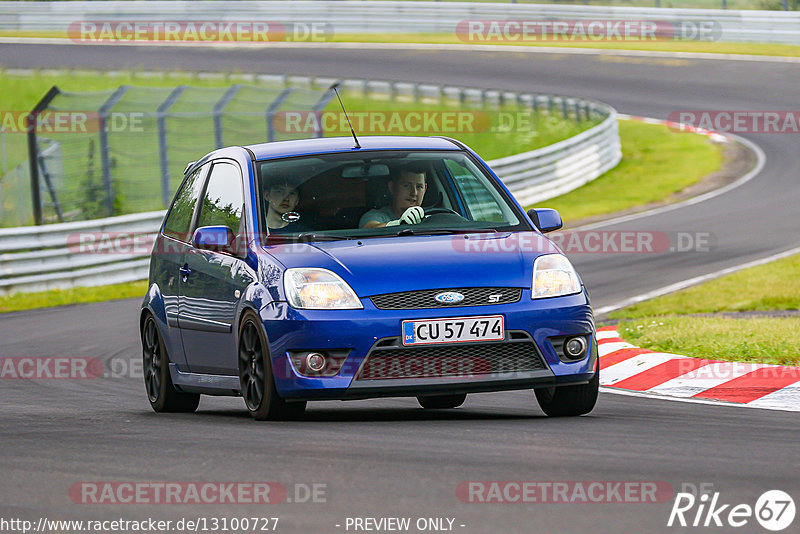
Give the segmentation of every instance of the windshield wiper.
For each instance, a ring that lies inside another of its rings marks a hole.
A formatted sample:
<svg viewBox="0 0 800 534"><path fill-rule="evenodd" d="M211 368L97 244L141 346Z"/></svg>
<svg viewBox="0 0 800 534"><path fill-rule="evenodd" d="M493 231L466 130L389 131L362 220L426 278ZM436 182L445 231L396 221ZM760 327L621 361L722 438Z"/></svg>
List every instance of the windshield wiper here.
<svg viewBox="0 0 800 534"><path fill-rule="evenodd" d="M307 232L299 234L271 234L267 236L266 241L267 244L271 244L293 242L307 243L317 241L330 241L347 240L352 239L349 237L326 234L316 234L312 232Z"/></svg>
<svg viewBox="0 0 800 534"><path fill-rule="evenodd" d="M460 227L456 228L441 228L419 229L415 229L408 227L410 228L404 228L395 234L398 236L423 235L444 235L455 234L478 233L497 233L499 230L492 228L464 228Z"/></svg>
<svg viewBox="0 0 800 534"><path fill-rule="evenodd" d="M316 234L312 232L298 234L296 239L300 242L327 241L348 240L352 238L344 236L327 234Z"/></svg>

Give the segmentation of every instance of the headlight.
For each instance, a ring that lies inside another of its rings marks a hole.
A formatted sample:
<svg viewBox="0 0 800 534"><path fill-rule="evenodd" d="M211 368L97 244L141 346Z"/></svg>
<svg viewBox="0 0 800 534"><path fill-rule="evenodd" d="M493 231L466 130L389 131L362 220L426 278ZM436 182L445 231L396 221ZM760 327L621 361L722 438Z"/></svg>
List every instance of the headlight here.
<svg viewBox="0 0 800 534"><path fill-rule="evenodd" d="M548 254L537 257L534 263L531 297L536 298L553 297L577 293L581 291L580 283L576 272L566 257L560 254Z"/></svg>
<svg viewBox="0 0 800 534"><path fill-rule="evenodd" d="M317 268L293 268L287 270L284 275L284 287L288 302L292 307L304 309L363 309L361 303L353 289L337 275L329 270Z"/></svg>

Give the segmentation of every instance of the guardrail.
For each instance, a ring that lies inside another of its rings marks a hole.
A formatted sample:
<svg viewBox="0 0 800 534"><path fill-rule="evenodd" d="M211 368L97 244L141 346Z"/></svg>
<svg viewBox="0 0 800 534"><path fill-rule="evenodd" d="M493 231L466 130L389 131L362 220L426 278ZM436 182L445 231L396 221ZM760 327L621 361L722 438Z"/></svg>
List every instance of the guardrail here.
<svg viewBox="0 0 800 534"><path fill-rule="evenodd" d="M505 3L413 2L346 0L257 1L245 2L206 1L202 2L179 0L175 1L152 1L0 2L0 30L64 31L73 23L81 21L157 22L174 21L243 21L306 24L324 24L335 33L455 33L459 23L467 20L610 21L652 21L675 24L686 23L690 25L688 39L696 38L738 42L759 42L800 44L800 12L593 6L575 6ZM712 31L705 36L693 34L695 30Z"/></svg>
<svg viewBox="0 0 800 534"><path fill-rule="evenodd" d="M520 203L524 205L530 205L571 191L597 178L618 164L621 157L621 153L616 112L612 111L600 124L571 138L549 146L529 152L511 156L489 162L492 168L509 188Z"/></svg>
<svg viewBox="0 0 800 534"><path fill-rule="evenodd" d="M599 124L575 136L550 146L488 162L521 203L527 205L560 195L596 178L616 165L621 158L616 110L598 102L551 95L535 95L483 89L371 80L343 80L342 86L368 95L381 94L391 98L407 98L431 102L475 103L490 107L515 102L526 108L546 110L579 120L598 119ZM161 225L164 210L95 220L28 227L0 229L0 294L118 283L147 278L152 237ZM299 86L328 87L337 79L262 75L263 80Z"/></svg>
<svg viewBox="0 0 800 534"><path fill-rule="evenodd" d="M143 279L147 278L149 267L149 251L133 251L129 254L121 253L119 246L114 246L114 239L119 239L124 235L127 243L131 244L150 239L158 230L165 212L159 211L86 221L38 226L0 229L0 294L27 291L41 291L57 288L111 284ZM95 245L94 249L87 251L85 237L91 237ZM103 234L109 236L103 240Z"/></svg>

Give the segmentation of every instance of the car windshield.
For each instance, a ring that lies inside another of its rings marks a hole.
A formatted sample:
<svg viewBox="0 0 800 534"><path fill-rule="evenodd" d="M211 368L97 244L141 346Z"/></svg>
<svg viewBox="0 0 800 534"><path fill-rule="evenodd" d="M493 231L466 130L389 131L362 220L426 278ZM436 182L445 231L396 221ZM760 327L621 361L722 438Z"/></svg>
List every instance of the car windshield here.
<svg viewBox="0 0 800 534"><path fill-rule="evenodd" d="M356 153L335 153L257 162L261 193L260 208L263 225L271 237L307 241L393 236L516 230L531 229L491 178L465 151L363 151ZM410 209L418 215L402 216Z"/></svg>

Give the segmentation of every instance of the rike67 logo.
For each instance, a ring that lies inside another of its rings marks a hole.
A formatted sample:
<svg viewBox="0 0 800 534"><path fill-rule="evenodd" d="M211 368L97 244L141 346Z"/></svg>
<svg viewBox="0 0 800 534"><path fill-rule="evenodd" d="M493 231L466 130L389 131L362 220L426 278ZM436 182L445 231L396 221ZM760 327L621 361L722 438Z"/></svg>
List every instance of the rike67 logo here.
<svg viewBox="0 0 800 534"><path fill-rule="evenodd" d="M758 497L754 506L746 503L735 504L725 503L720 496L720 492L703 492L698 497L695 493L681 492L677 493L667 524L668 527L728 527L737 528L745 526L753 527L756 521L762 528L775 532L787 529L794 521L796 510L794 501L790 495L780 490L769 490Z"/></svg>

